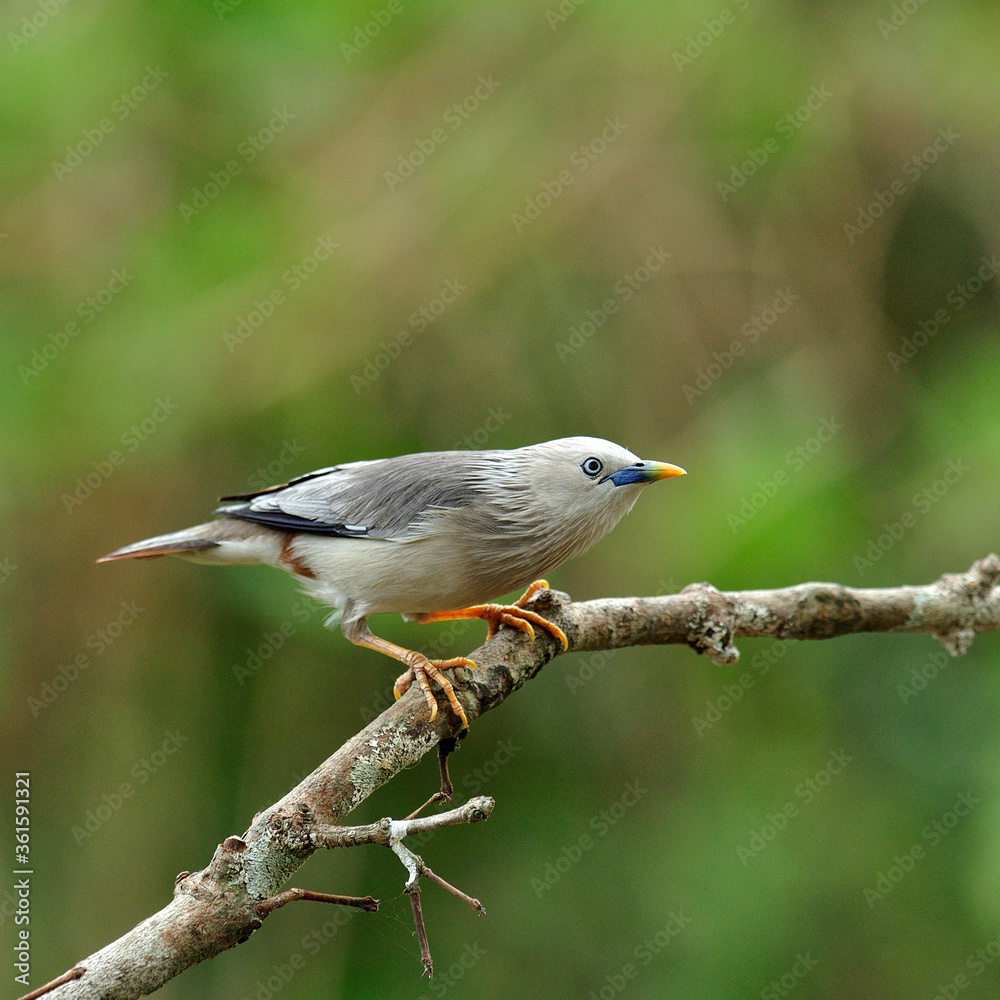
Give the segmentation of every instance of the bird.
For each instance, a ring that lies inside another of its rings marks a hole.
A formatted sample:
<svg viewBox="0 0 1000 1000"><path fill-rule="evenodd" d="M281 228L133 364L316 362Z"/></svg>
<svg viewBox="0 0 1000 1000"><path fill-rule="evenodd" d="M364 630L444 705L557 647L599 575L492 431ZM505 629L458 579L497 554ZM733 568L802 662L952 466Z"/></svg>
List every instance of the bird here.
<svg viewBox="0 0 1000 1000"><path fill-rule="evenodd" d="M97 559L97 563L170 555L205 564L264 564L293 574L307 594L333 610L325 624L339 624L346 639L394 658L407 668L393 686L397 699L416 681L422 692L433 722L438 711L436 684L464 729L469 722L445 670L476 665L465 656L438 661L374 635L368 625L370 615L399 612L406 621L429 622L476 618L486 620L489 640L502 625L523 631L534 642L536 626L552 634L567 650L568 639L559 627L525 606L546 584L545 574L588 549L616 526L648 483L687 474L682 467L641 459L625 448L601 438L573 436L512 449L434 451L345 463L313 471L260 491L221 497L216 520L125 546ZM523 596L510 605L491 603L495 598L527 587Z"/></svg>

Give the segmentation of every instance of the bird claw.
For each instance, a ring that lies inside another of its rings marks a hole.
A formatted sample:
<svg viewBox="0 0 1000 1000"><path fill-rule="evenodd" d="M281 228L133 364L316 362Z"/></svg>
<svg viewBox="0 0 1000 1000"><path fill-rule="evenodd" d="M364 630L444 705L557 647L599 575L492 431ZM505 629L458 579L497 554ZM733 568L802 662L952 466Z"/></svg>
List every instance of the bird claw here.
<svg viewBox="0 0 1000 1000"><path fill-rule="evenodd" d="M535 632L530 622L527 618L518 617L506 611L499 611L496 615L495 619L487 619L489 628L488 639L495 633L497 627L501 624L513 627L527 634L533 642L535 638Z"/></svg>
<svg viewBox="0 0 1000 1000"><path fill-rule="evenodd" d="M488 624L487 640L492 639L500 625L507 625L518 629L528 634L531 640L535 639L534 625L541 627L559 641L565 652L569 647L568 639L562 629L552 622L537 613L526 608L526 604L542 589L548 589L548 582L544 580L537 580L530 585L519 599L511 605L499 605L493 604L482 606L481 615Z"/></svg>
<svg viewBox="0 0 1000 1000"><path fill-rule="evenodd" d="M433 722L438 712L438 702L431 685L432 681L443 691L453 712L461 722L463 728L468 728L468 719L461 704L458 700L451 682L442 671L461 665L473 670L475 663L466 657L458 657L446 660L432 660L415 651L409 651L403 662L407 664L407 669L396 681L393 688L396 699L402 696L416 680L420 686L430 713L429 721Z"/></svg>
<svg viewBox="0 0 1000 1000"><path fill-rule="evenodd" d="M425 623L429 622L479 618L488 623L487 641L492 639L501 625L506 625L526 633L533 642L535 638L535 626L542 628L559 641L564 651L569 649L568 639L559 626L524 606L541 590L549 588L546 580L537 580L529 586L523 595L511 605L488 604L469 607L452 611L431 612L414 616L415 620Z"/></svg>
<svg viewBox="0 0 1000 1000"><path fill-rule="evenodd" d="M545 579L539 579L530 584L521 597L515 602L515 606L523 608L534 596L539 591L545 589L549 589L549 582Z"/></svg>

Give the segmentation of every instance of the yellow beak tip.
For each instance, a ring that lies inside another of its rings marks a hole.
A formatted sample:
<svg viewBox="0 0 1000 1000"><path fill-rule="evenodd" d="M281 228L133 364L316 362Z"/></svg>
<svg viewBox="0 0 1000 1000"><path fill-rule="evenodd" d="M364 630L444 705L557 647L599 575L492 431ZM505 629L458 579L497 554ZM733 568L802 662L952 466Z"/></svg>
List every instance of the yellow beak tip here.
<svg viewBox="0 0 1000 1000"><path fill-rule="evenodd" d="M687 474L686 470L677 466L667 463L658 463L656 467L656 479L661 479L682 476Z"/></svg>

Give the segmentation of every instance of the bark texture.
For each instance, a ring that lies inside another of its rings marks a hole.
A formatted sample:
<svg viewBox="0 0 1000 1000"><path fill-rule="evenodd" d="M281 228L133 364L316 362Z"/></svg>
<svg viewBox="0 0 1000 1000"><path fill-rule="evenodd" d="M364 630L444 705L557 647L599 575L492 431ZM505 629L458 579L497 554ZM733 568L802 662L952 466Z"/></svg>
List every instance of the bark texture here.
<svg viewBox="0 0 1000 1000"><path fill-rule="evenodd" d="M278 802L256 817L244 835L226 838L203 871L178 875L171 902L122 937L84 960L53 983L44 996L61 1000L128 1000L152 993L185 969L248 939L272 910L293 899L316 898L316 894L279 893L282 885L315 850L350 843L332 844L330 831L367 796L453 733L453 718L444 705L433 723L416 684L406 695L340 748ZM733 643L738 636L790 639L824 639L860 632L917 632L935 635L954 657L966 652L977 632L1000 630L1000 558L991 554L963 574L947 574L933 584L885 589L853 589L836 584L812 583L771 591L721 592L707 584L692 584L679 594L650 598L623 598L574 603L563 593L543 590L528 606L563 628L573 651L597 651L636 645L683 643L721 664L735 664L739 654ZM522 633L505 628L492 640L471 655L478 665L475 671L456 670L456 689L470 721L498 705L539 672L560 650L556 640L539 628L534 643Z"/></svg>

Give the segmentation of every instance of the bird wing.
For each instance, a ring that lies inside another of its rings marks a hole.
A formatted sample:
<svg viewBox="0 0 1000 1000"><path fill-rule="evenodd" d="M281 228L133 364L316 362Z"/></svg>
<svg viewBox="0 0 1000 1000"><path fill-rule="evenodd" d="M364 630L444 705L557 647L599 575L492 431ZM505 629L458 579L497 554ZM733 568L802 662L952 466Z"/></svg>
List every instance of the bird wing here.
<svg viewBox="0 0 1000 1000"><path fill-rule="evenodd" d="M483 452L432 452L347 464L318 470L258 493L235 495L221 499L245 501L236 505L218 508L217 513L287 531L343 537L360 537L401 541L422 536L437 513L469 507L482 489Z"/></svg>

